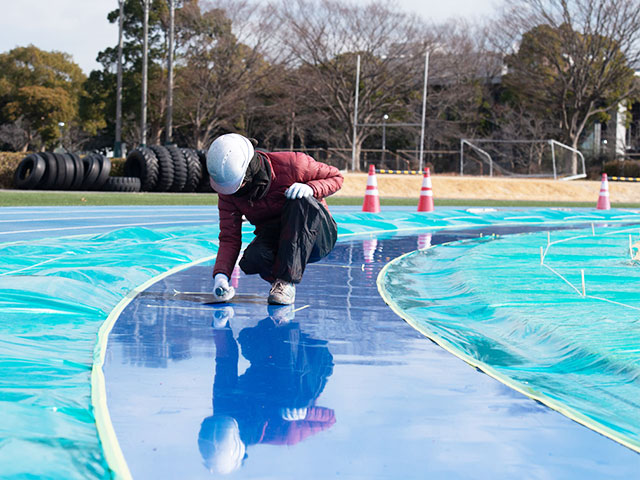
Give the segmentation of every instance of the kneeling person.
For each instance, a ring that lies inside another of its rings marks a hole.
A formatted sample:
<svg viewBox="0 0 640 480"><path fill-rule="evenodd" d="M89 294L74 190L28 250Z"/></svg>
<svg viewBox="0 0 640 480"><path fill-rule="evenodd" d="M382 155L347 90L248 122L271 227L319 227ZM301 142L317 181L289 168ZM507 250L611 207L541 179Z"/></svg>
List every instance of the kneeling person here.
<svg viewBox="0 0 640 480"><path fill-rule="evenodd" d="M217 137L207 152L207 166L212 186L219 196L218 203L220 227L219 248L214 269L214 295L219 303L228 301L236 294L228 282L241 248L242 215L255 227L255 238L246 249L239 263L241 269L247 274L258 274L272 285L268 299L269 304L292 304L295 298L295 285L301 281L307 263L318 261L330 253L337 239L337 227L327 208L324 198L336 192L342 186L343 178L338 169L317 161L305 154L297 152L269 152L257 151L249 139L238 134L228 134Z"/></svg>

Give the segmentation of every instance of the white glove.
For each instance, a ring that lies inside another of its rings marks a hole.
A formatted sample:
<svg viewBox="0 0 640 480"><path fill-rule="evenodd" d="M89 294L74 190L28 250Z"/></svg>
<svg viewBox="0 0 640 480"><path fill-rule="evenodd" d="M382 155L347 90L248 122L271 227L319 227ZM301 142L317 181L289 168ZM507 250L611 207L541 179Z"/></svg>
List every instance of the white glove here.
<svg viewBox="0 0 640 480"><path fill-rule="evenodd" d="M285 192L285 197L289 199L297 199L309 197L313 196L313 189L309 185L302 183L293 183Z"/></svg>
<svg viewBox="0 0 640 480"><path fill-rule="evenodd" d="M222 273L217 273L214 278L214 303L228 302L235 294L235 289L229 285L228 281L228 277Z"/></svg>
<svg viewBox="0 0 640 480"><path fill-rule="evenodd" d="M226 327L230 319L234 318L234 308L230 305L225 305L216 308L213 312L213 320L212 324L214 328L221 329Z"/></svg>
<svg viewBox="0 0 640 480"><path fill-rule="evenodd" d="M305 420L307 413L307 408L281 408L280 411L281 417L286 421L294 421Z"/></svg>

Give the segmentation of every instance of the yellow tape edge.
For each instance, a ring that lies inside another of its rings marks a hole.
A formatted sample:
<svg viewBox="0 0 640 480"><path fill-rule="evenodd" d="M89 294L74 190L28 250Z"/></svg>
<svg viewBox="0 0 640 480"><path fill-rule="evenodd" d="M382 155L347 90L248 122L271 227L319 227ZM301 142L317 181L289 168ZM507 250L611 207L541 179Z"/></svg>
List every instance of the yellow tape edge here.
<svg viewBox="0 0 640 480"><path fill-rule="evenodd" d="M109 335L119 316L126 307L138 294L154 284L175 273L201 263L214 259L216 255L211 255L189 263L176 266L148 280L131 291L116 305L99 329L97 343L94 349L94 360L91 375L91 401L99 437L107 464L111 470L114 478L125 480L132 480L131 474L120 446L111 420L107 404L105 379L103 369Z"/></svg>
<svg viewBox="0 0 640 480"><path fill-rule="evenodd" d="M401 318L416 330L453 355L500 382L530 398L536 400L570 419L640 454L640 442L630 439L599 423L594 421L577 411L505 375L499 372L489 365L464 353L443 338L434 333L403 312L387 293L383 286L383 279L391 265L410 255L416 254L416 251L412 251L393 259L382 268L377 277L376 282L379 293L387 305Z"/></svg>
<svg viewBox="0 0 640 480"><path fill-rule="evenodd" d="M91 375L91 401L99 437L107 463L116 479L131 480L132 477L113 428L106 400L106 387L103 369L109 335L119 316L126 307L138 294L159 281L175 273L213 259L217 256L211 255L170 269L148 280L131 291L116 305L99 329ZM410 318L405 317L395 303L387 296L382 284L382 279L391 265L404 257L416 253L413 251L396 258L384 266L377 278L377 288L385 303L401 318L418 331L452 354L515 390L546 405L571 419L640 453L640 444L606 433L607 429L596 424L580 420L581 414L566 408L561 404L528 389L523 388L516 382L497 372L487 365L462 353L443 339L425 329ZM351 236L415 230L429 230L443 227L432 226L424 228L410 228L339 234L342 238Z"/></svg>
<svg viewBox="0 0 640 480"><path fill-rule="evenodd" d="M122 312L136 296L154 284L173 274L201 263L215 259L217 255L212 255L191 262L174 267L146 281L129 292L112 310L99 329L98 333L97 342L94 348L91 376L91 403L98 434L106 462L112 473L113 478L120 480L132 480L132 476L114 430L108 408L106 393L106 383L103 369L109 336L117 320ZM366 234L377 234L384 233L384 231L373 231ZM353 234L339 234L338 237L347 237Z"/></svg>
<svg viewBox="0 0 640 480"><path fill-rule="evenodd" d="M98 434L106 462L112 473L113 478L120 480L132 480L132 476L116 435L109 412L106 395L106 383L103 369L109 336L117 320L122 312L136 296L154 284L173 274L204 262L215 259L217 255L212 255L191 262L174 267L146 281L129 292L112 310L99 329L97 342L94 348L91 376L91 403ZM374 231L367 234L380 234L384 231ZM344 237L351 236L351 234L339 234L338 237Z"/></svg>

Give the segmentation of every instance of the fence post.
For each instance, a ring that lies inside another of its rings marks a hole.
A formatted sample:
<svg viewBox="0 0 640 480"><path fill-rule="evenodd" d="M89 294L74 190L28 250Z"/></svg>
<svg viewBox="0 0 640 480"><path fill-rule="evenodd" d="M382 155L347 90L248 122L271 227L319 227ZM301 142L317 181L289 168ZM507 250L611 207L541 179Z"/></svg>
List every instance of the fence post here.
<svg viewBox="0 0 640 480"><path fill-rule="evenodd" d="M552 163L554 180L557 180L557 175L556 162L555 153L554 142L550 139L549 143L551 147L552 159Z"/></svg>

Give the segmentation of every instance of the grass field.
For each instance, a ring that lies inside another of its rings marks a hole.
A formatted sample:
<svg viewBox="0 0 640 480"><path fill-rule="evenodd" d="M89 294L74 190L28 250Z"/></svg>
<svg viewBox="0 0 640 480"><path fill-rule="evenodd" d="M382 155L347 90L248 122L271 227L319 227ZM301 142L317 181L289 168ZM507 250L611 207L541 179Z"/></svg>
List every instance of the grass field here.
<svg viewBox="0 0 640 480"><path fill-rule="evenodd" d="M583 180L564 182L547 179L489 177L467 177L439 175L432 177L435 206L558 207L580 207L595 208L600 188L600 182ZM217 205L217 195L209 193L167 193L145 192L140 193L4 190L0 189L0 206L66 206L97 205ZM421 175L378 175L378 187L382 206L417 206L420 189L423 180ZM329 205L362 205L368 175L364 173L344 173L344 181L341 189L334 195L327 198ZM610 183L611 203L614 208L640 208L640 183Z"/></svg>
<svg viewBox="0 0 640 480"><path fill-rule="evenodd" d="M213 194L148 193L72 192L55 192L0 190L0 206L8 207L23 206L66 206L127 205L217 205L217 195ZM546 201L528 200L456 199L437 198L435 202L436 207L441 206L484 206L507 207L595 207L595 202ZM381 206L417 206L417 198L381 198ZM327 199L329 205L362 205L362 197L334 196ZM623 208L640 208L640 202L632 203L613 203L612 207Z"/></svg>

